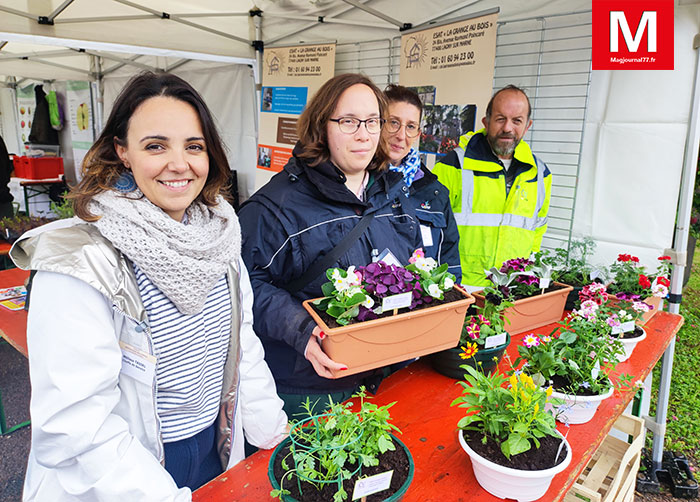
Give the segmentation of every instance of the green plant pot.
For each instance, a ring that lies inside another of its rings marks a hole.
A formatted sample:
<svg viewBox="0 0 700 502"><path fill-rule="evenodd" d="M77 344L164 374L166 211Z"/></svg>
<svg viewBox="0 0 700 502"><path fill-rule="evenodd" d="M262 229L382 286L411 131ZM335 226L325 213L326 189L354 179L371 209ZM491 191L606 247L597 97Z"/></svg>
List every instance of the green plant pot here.
<svg viewBox="0 0 700 502"><path fill-rule="evenodd" d="M390 496L383 501L385 502L396 502L401 500L407 491L413 479L415 468L413 459L409 449L397 436L391 434L393 441L401 447L405 452L407 456L409 464L409 469L407 478L400 488ZM274 450L270 458L268 466L268 477L274 490L279 488L279 484L274 475L274 465L277 456L281 451L291 440L288 436ZM282 499L285 502L299 502L294 498L283 494Z"/></svg>
<svg viewBox="0 0 700 502"><path fill-rule="evenodd" d="M510 336L507 332L506 342L499 346L488 349L480 349L474 357L466 360L462 359L459 355L463 351L458 347L445 350L430 355L430 363L435 370L444 375L457 380L463 380L465 372L460 366L465 364L476 368L481 367L484 372L491 373L497 366L510 342ZM494 361L495 356L499 361Z"/></svg>

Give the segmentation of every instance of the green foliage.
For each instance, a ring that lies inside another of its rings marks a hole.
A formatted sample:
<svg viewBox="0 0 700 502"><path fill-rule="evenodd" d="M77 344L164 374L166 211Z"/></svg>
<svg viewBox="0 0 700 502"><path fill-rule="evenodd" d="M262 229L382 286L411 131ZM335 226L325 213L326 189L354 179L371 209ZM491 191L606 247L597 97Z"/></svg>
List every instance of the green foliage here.
<svg viewBox="0 0 700 502"><path fill-rule="evenodd" d="M51 221L51 220L41 217L32 217L21 215L17 215L12 217L8 217L0 219L0 237L1 237L9 242L13 242L17 239L24 233L33 228L41 226Z"/></svg>
<svg viewBox="0 0 700 502"><path fill-rule="evenodd" d="M591 274L593 267L589 261L596 248L595 241L590 237L586 237L581 239L572 239L568 248L544 249L537 253L534 260L537 265L545 264L552 267L552 280L574 286L581 287L591 282Z"/></svg>
<svg viewBox="0 0 700 502"><path fill-rule="evenodd" d="M700 249L696 249L695 260L689 281L683 292L683 300L679 312L686 320L677 335L669 401L665 448L681 452L694 460L696 467L700 462L700 377L699 373L700 363ZM656 413L657 392L662 364L656 364L653 375L652 416Z"/></svg>
<svg viewBox="0 0 700 502"><path fill-rule="evenodd" d="M361 281L354 271L354 267L350 267L347 271L339 268L333 268L326 270L326 276L330 280L322 285L322 290L324 297L313 302L320 310L324 311L337 320L338 324L343 325L347 325L351 319L359 316L359 306L363 304L369 308L372 306L373 302L361 285Z"/></svg>
<svg viewBox="0 0 700 502"><path fill-rule="evenodd" d="M467 316L464 322L460 339L460 345L464 345L468 342L475 342L482 346L484 345L486 338L505 332L505 319L503 315L504 311L509 307L513 306L513 303L503 299L501 292L491 287L486 287L483 291L485 298L483 307L476 307L477 316Z"/></svg>
<svg viewBox="0 0 700 502"><path fill-rule="evenodd" d="M550 399L552 388L544 390L537 386L531 377L523 373L511 376L508 380L497 371L488 376L467 365L462 365L466 372L464 381L457 382L462 386L462 396L456 398L450 405L465 408L466 414L458 423L459 429L479 431L482 435L485 443L489 437L500 443L502 452L507 458L530 450L534 446L539 449L539 440L547 435L556 437L554 416L544 406Z"/></svg>
<svg viewBox="0 0 700 502"><path fill-rule="evenodd" d="M51 211L60 219L65 219L70 218L74 216L74 212L72 200L73 199L63 198L63 201L59 204L51 201L50 207Z"/></svg>
<svg viewBox="0 0 700 502"><path fill-rule="evenodd" d="M330 409L322 415L314 415L314 405L308 400L302 405L306 416L303 420L291 422L290 435L293 441L290 453L283 461L282 466L287 471L280 482L280 489L272 490L270 496L281 499L282 494L290 494L283 487L284 480L294 473L317 489L330 482L337 483L338 489L334 496L334 502L340 502L347 499L347 495L342 486L342 481L349 478L362 466L368 467L378 465L378 456L382 453L396 448L390 436L391 431L401 432L390 422L389 410L396 402L381 407L368 401L364 387L352 397L360 399L360 410L352 411L353 402L343 403L330 403Z"/></svg>
<svg viewBox="0 0 700 502"><path fill-rule="evenodd" d="M617 363L616 355L624 353L621 342L609 336L610 326L601 319L588 320L578 316L569 316L548 336L538 337L534 335L526 336L522 345L518 346L519 357L514 363L516 367L522 360L527 360L527 370L540 385L544 385L555 376L563 378L570 383L570 387L562 390L570 394L579 394L582 388L587 389L599 394L605 393L611 386L608 375Z"/></svg>

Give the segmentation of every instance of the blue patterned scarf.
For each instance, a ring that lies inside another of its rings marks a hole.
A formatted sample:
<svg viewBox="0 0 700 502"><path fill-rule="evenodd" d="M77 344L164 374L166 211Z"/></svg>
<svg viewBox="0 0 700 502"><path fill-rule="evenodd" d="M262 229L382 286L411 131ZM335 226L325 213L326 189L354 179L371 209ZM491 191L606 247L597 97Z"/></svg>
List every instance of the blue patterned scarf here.
<svg viewBox="0 0 700 502"><path fill-rule="evenodd" d="M412 148L403 160L400 165L396 166L390 163L389 169L392 171L403 173L405 184L409 187L411 186L421 165L421 161L419 153L416 149ZM406 193L406 197L408 197L409 193Z"/></svg>

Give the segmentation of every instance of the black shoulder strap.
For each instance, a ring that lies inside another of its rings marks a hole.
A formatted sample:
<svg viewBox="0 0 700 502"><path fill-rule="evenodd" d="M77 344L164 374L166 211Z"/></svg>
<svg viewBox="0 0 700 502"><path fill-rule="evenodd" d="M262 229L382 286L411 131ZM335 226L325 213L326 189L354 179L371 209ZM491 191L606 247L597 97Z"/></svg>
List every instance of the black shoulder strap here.
<svg viewBox="0 0 700 502"><path fill-rule="evenodd" d="M292 294L299 291L337 262L337 261L362 234L369 225L374 215L373 211L372 213L364 215L355 227L327 254L319 258L309 266L309 268L298 278L287 285L282 287Z"/></svg>

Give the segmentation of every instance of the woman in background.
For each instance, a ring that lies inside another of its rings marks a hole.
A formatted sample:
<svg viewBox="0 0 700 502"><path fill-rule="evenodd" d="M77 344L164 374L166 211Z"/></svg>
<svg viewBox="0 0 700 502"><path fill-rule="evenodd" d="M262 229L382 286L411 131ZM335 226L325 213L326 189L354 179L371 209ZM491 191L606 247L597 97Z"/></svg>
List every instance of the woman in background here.
<svg viewBox="0 0 700 502"><path fill-rule="evenodd" d="M329 396L335 401L345 400L363 384L373 393L385 373L384 368L335 379L332 372L347 370L342 361L331 360L323 351L319 342L325 335L302 306L303 300L320 296L322 283L326 282L325 269L332 267L364 266L388 251L402 264L406 264L413 251L421 245L419 225L414 212L405 204L403 176L389 170L386 146L381 133L386 114L386 103L381 92L367 77L357 74L344 74L333 78L324 84L309 102L298 122L299 140L287 165L243 205L239 214L243 236L243 257L248 268L255 295L254 308L255 328L265 346L265 356L275 378L280 397L285 401L285 411L291 415L301 412L298 405L307 398L326 403ZM317 274L309 274L308 270L331 252L365 218L368 226L346 251Z"/></svg>
<svg viewBox="0 0 700 502"><path fill-rule="evenodd" d="M423 105L419 97L414 91L400 85L389 85L384 91L388 104L389 117L383 131L389 147L390 170L403 174L405 184L410 188L406 196L413 207L420 222L423 245L426 256L434 258L439 264L448 263L450 272L455 275L457 283L461 282L461 268L459 252L459 233L450 203L448 189L444 187L422 162L419 153L412 145L419 136Z"/></svg>
<svg viewBox="0 0 700 502"><path fill-rule="evenodd" d="M28 343L31 385L32 440L24 489L25 501L190 500L192 491L244 458L244 436L253 445L270 449L283 438L287 422L260 344L252 328L252 294L247 273L240 256L240 228L232 207L222 197L230 171L213 119L203 100L189 84L174 75L145 73L132 79L118 97L103 131L84 159L82 180L72 193L76 218L56 222L26 233L10 252L17 266L38 271L34 279L28 322Z"/></svg>

